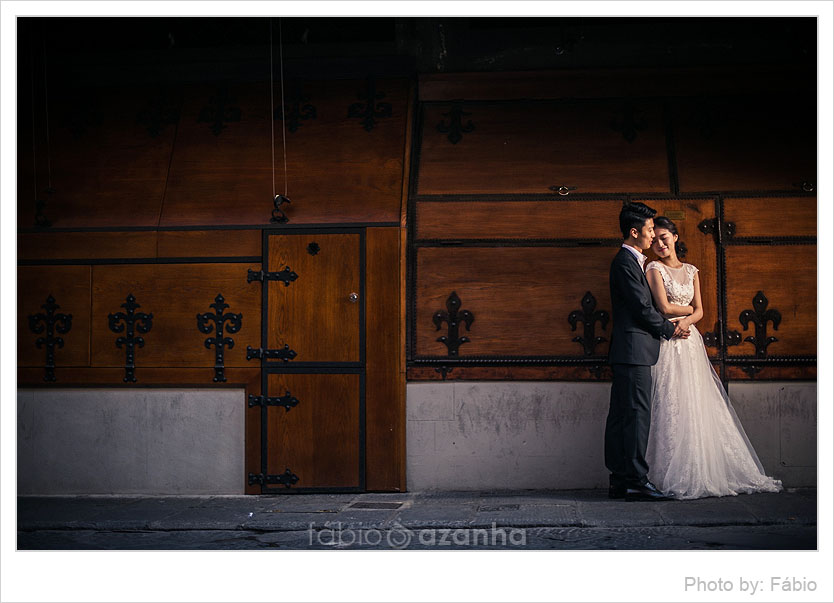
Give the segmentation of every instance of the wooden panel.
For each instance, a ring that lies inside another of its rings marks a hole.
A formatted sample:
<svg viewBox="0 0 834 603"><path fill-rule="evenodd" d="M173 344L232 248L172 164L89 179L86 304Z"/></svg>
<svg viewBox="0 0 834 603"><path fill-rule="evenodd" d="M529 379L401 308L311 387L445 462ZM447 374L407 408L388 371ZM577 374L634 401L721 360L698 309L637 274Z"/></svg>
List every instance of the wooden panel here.
<svg viewBox="0 0 834 603"><path fill-rule="evenodd" d="M457 202L417 202L417 239L441 239L474 238L479 239L502 238L573 238L596 239L601 238L622 239L618 224L618 218L623 200L569 201L554 197L554 201L532 201L500 202L477 201ZM593 216L591 222L585 216Z"/></svg>
<svg viewBox="0 0 834 603"><path fill-rule="evenodd" d="M419 78L419 96L421 101L467 99L489 100L520 99L598 98L616 96L691 96L703 94L705 89L717 94L736 94L740 91L749 92L772 93L774 81L814 81L814 73L801 73L796 67L770 65L762 66L748 65L716 65L689 67L676 66L671 68L572 69L558 70L421 74Z"/></svg>
<svg viewBox="0 0 834 603"><path fill-rule="evenodd" d="M247 256L261 256L261 230L253 230L160 231L158 252L160 257L224 257Z"/></svg>
<svg viewBox="0 0 834 603"><path fill-rule="evenodd" d="M292 203L284 208L292 223L398 221L403 173L404 136L406 131L407 80L378 80L375 89L385 95L376 102L389 102L392 108L392 117L378 117L370 132L365 130L359 118L347 118L348 108L359 101L358 93L367 87L362 81L340 80L303 82L301 91L315 108L316 118L300 121L296 131L286 130L287 186L285 190L282 121L275 121L275 193L287 193ZM170 175L161 222L165 226L212 224L269 224L272 209L273 187L272 144L268 84L247 84L229 87L230 105L241 110L240 121L227 123L218 136L210 130L210 124L198 122L197 117L217 91L205 86L192 88L186 100ZM276 89L275 102L279 105L280 89Z"/></svg>
<svg viewBox="0 0 834 603"><path fill-rule="evenodd" d="M54 310L55 314L68 314L72 316L70 330L63 334L55 330L52 336L63 338L63 348L56 344L54 354L55 366L88 366L90 358L90 266L28 266L18 268L17 275L17 361L19 366L43 367L46 363L46 346L36 347L36 340L47 335L46 329L40 334L32 333L29 324L29 316L47 312L42 306L47 303L47 298L51 295L59 307ZM37 370L37 382L43 382L44 369ZM45 324L40 320L39 325Z"/></svg>
<svg viewBox="0 0 834 603"><path fill-rule="evenodd" d="M733 366L731 365L727 367L726 373L729 380L744 381L756 380L757 381L785 381L804 380L817 381L817 366L764 366L752 377L739 366Z"/></svg>
<svg viewBox="0 0 834 603"><path fill-rule="evenodd" d="M172 149L175 129L174 125L163 125L156 135L152 135L141 118L158 92L149 88L131 87L108 89L89 87L82 90L50 89L50 162L52 186L55 192L48 196L44 213L54 227L80 227L157 226ZM21 216L20 227L33 227L31 211ZM25 198L18 200L22 205L31 206L30 191L20 189ZM39 170L40 187L46 188L47 180L41 166ZM174 110L178 109L178 100L172 97L170 101ZM45 158L45 148L38 150Z"/></svg>
<svg viewBox="0 0 834 603"><path fill-rule="evenodd" d="M125 232L60 232L22 233L18 235L18 260L86 259L129 258L155 258L157 254L157 233L153 231L129 231Z"/></svg>
<svg viewBox="0 0 834 603"><path fill-rule="evenodd" d="M717 254L713 235L704 235L697 227L703 219L713 219L715 215L715 205L713 199L698 200L654 199L642 201L658 211L658 216L668 215L678 228L679 242L683 242L688 250L682 261L693 265L699 269L699 277L704 316L695 326L701 334L716 330L718 319L717 275ZM715 347L707 347L708 355L717 356L719 350ZM650 249L645 252L650 260L657 259Z"/></svg>
<svg viewBox="0 0 834 603"><path fill-rule="evenodd" d="M497 355L524 356L557 355L583 356L583 346L571 340L582 332L572 331L567 317L573 310L581 310L581 300L587 290L597 299L597 310L611 311L608 276L611 261L617 252L617 248L534 248L498 247L494 248L419 248L417 259L416 353L420 356L447 356L447 346L435 340L448 332L444 322L439 332L431 320L435 312L446 309L446 300L453 291L461 298L461 309L471 311L476 318L468 333L461 324L461 335L466 335L471 341L460 346L460 356ZM596 346L595 355L607 354L608 342ZM609 337L610 327L603 331L597 322L597 335Z"/></svg>
<svg viewBox="0 0 834 603"><path fill-rule="evenodd" d="M755 310L753 300L759 290L763 292L768 301L767 309L777 309L782 316L778 330L774 330L772 322L767 322L767 335L779 339L767 347L767 355L815 355L817 351L817 248L813 245L792 246L728 246L726 251L727 265L727 298L728 328L739 331L743 338L755 334L754 324L750 324L745 332L738 316L745 310ZM728 356L755 356L755 345L743 341L740 345L728 347Z"/></svg>
<svg viewBox="0 0 834 603"><path fill-rule="evenodd" d="M634 135L632 142L627 141L622 128L612 127L617 123L630 123L622 101L480 103L464 105L464 123L471 120L475 127L454 145L437 127L444 120L448 125L451 104L426 105L420 161L418 194L550 193L549 186L575 186L578 193L597 192L613 193L628 191L669 192L668 166L660 103L636 99L633 103Z"/></svg>
<svg viewBox="0 0 834 603"><path fill-rule="evenodd" d="M610 366L604 362L599 365L600 370L599 378L595 369L582 366L543 366L539 367L523 366L476 367L467 366L452 368L447 374L448 381L585 381L611 381ZM443 379L442 374L432 367L410 367L407 372L409 381L438 381Z"/></svg>
<svg viewBox="0 0 834 603"><path fill-rule="evenodd" d="M359 392L360 376L353 374L271 374L268 378L268 396L282 396L288 391L300 402L288 412L282 407L268 408L268 473L281 475L288 468L299 477L296 488L319 487L359 487Z"/></svg>
<svg viewBox="0 0 834 603"><path fill-rule="evenodd" d="M288 267L299 276L288 287L281 281L269 281L269 326L267 340L269 348L283 348L286 344L297 353L296 362L359 362L359 318L363 300L351 302L350 293L360 294L360 234L318 234L301 235L277 235L269 237L269 272L279 272ZM308 252L307 246L316 242L320 249L315 255Z"/></svg>
<svg viewBox="0 0 834 603"><path fill-rule="evenodd" d="M709 98L684 102L678 106L675 126L680 188L681 192L745 190L796 190L803 181L816 182L816 142L815 103L813 97L805 100L797 96L781 96L766 94L754 97Z"/></svg>
<svg viewBox="0 0 834 603"><path fill-rule="evenodd" d="M261 339L261 284L246 282L247 269L260 269L256 264L160 264L123 266L103 265L93 266L93 293L92 362L94 366L125 366L125 350L114 345L118 335L108 327L108 314L122 311L127 295L132 293L141 307L136 312L153 313L153 326L149 333L143 335L145 346L136 348L136 375L139 382L143 382L142 367L179 367L192 366L213 367L215 362L215 348L207 349L204 344L206 338L215 336L215 330L206 335L197 329L197 314L216 312L211 306L219 292L229 306L223 312L242 313L242 327L236 334L223 333L232 338L236 345L225 350L225 366L251 367L254 362L246 360L246 346L259 347ZM211 381L214 375L213 370L205 370L206 381Z"/></svg>
<svg viewBox="0 0 834 603"><path fill-rule="evenodd" d="M817 199L813 197L789 197L767 198L741 197L741 198L724 198L724 220L735 224L736 228L735 237L817 236Z"/></svg>
<svg viewBox="0 0 834 603"><path fill-rule="evenodd" d="M403 350L400 345L401 317L400 309L401 287L399 263L400 230L396 228L369 228L367 232L366 307L368 316L375 318L367 329L366 376L366 452L367 490L405 491L405 379L400 367Z"/></svg>

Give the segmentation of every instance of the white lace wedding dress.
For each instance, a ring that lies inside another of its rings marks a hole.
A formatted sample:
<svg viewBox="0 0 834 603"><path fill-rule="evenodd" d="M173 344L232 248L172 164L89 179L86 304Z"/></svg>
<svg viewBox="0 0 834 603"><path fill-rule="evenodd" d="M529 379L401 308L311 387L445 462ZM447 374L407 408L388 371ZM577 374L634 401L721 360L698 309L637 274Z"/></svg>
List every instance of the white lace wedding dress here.
<svg viewBox="0 0 834 603"><path fill-rule="evenodd" d="M679 499L687 499L758 492L777 492L782 489L781 482L765 475L763 468L743 429L718 376L709 361L701 335L693 324L688 339L661 340L659 360L652 368L652 413L646 458L649 466L649 478L662 492ZM658 270L661 274L669 303L689 306L694 296L694 280L697 268L687 263L675 270L656 260L647 265L647 270Z"/></svg>

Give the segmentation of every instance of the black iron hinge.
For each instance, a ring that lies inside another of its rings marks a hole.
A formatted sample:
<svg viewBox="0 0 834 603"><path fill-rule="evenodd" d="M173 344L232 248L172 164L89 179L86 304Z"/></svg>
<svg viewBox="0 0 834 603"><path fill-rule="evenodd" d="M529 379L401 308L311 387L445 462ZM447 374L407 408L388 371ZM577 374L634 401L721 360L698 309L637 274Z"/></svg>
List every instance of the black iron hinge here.
<svg viewBox="0 0 834 603"><path fill-rule="evenodd" d="M286 362L295 358L297 354L294 350L290 349L288 344L285 344L284 348L278 349L274 349L252 348L251 346L247 346L246 360L257 359L280 359Z"/></svg>
<svg viewBox="0 0 834 603"><path fill-rule="evenodd" d="M258 473L259 474L249 473L248 476L248 481L249 485L258 484L262 485L271 484L276 484L283 485L288 488L300 481L297 475L291 472L291 471L288 467L283 474L278 474L278 475Z"/></svg>
<svg viewBox="0 0 834 603"><path fill-rule="evenodd" d="M270 281L282 281L287 286L298 278L298 275L287 266L283 270L276 272L266 272L262 270L254 271L252 269L248 269L247 282L250 283L256 280L261 282Z"/></svg>
<svg viewBox="0 0 834 603"><path fill-rule="evenodd" d="M268 407L271 406L283 406L287 412L293 407L299 404L299 400L286 391L285 396L275 397L270 397L259 395L249 394L248 399L248 405L250 408L256 406Z"/></svg>

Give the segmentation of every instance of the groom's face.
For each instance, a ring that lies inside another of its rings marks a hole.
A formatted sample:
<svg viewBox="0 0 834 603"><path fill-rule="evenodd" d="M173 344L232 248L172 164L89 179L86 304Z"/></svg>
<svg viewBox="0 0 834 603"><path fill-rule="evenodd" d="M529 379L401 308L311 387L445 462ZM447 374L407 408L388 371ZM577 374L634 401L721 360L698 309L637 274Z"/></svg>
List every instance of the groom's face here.
<svg viewBox="0 0 834 603"><path fill-rule="evenodd" d="M651 247L654 237L654 226L653 219L648 218L640 230L632 229L632 236L636 238L635 245L642 250L645 250Z"/></svg>

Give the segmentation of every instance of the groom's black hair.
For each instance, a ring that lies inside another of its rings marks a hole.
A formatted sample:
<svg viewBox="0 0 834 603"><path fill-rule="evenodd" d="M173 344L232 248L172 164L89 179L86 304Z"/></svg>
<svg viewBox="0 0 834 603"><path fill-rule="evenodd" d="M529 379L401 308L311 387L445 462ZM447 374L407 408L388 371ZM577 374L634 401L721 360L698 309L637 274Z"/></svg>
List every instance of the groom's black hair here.
<svg viewBox="0 0 834 603"><path fill-rule="evenodd" d="M636 228L639 232L647 220L652 218L656 215L657 211L640 202L633 202L629 203L625 203L620 213L619 218L620 228L623 235L623 239L629 238L631 229Z"/></svg>

